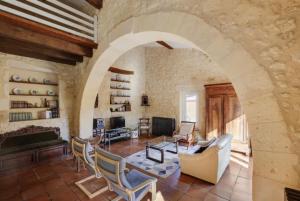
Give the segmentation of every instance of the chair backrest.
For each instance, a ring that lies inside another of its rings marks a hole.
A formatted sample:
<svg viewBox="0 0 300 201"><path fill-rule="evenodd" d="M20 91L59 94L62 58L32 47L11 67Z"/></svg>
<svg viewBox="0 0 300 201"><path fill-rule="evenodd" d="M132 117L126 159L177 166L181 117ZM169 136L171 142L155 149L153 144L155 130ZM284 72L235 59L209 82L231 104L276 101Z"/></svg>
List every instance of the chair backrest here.
<svg viewBox="0 0 300 201"><path fill-rule="evenodd" d="M178 135L182 135L186 136L188 134L192 134L194 130L195 126L195 122L181 121L181 122Z"/></svg>
<svg viewBox="0 0 300 201"><path fill-rule="evenodd" d="M100 148L97 148L95 154L95 167L98 172L100 172L103 177L109 182L121 188L128 188L131 186L130 185L127 180L124 173L126 166L126 160L123 158L117 155L111 153Z"/></svg>
<svg viewBox="0 0 300 201"><path fill-rule="evenodd" d="M84 140L80 138L76 137L75 136L72 140L72 153L73 153L75 157L79 158L87 164L92 167L94 166L94 162L89 153L91 146L87 140Z"/></svg>

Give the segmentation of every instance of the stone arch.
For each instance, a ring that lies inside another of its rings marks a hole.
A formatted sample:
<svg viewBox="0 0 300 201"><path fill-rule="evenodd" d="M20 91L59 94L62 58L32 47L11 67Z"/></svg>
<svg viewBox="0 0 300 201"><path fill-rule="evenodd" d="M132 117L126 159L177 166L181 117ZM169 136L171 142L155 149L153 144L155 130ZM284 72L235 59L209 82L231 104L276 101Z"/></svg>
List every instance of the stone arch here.
<svg viewBox="0 0 300 201"><path fill-rule="evenodd" d="M288 137L287 127L273 92L273 85L267 73L264 68L258 65L248 52L240 45L234 41L225 37L216 29L197 17L189 14L177 12L159 12L152 14L132 17L121 23L115 26L101 42L101 47L97 50L87 66L86 72L83 77L81 90L79 95L78 104L79 135L82 137L89 137L92 132L93 105L97 92L105 73L118 57L134 47L151 42L159 40L173 41L178 43L182 43L205 53L218 64L219 68L226 74L233 84L246 114L249 124L249 128L252 135L252 142L254 153L254 176L253 181L255 185L253 189L253 200L281 200L283 195L283 187L287 185L292 186L298 186L298 175L295 167L298 162L298 157L293 153L290 139ZM277 146L274 141L267 139L270 137L274 138L275 135L276 140L281 141ZM272 191L268 191L271 187Z"/></svg>

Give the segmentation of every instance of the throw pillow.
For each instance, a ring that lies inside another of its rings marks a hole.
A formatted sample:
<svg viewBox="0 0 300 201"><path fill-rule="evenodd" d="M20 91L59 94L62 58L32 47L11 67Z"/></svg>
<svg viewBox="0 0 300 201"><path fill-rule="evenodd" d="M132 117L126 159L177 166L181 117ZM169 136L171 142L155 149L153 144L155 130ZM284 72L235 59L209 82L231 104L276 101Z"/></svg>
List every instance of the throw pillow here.
<svg viewBox="0 0 300 201"><path fill-rule="evenodd" d="M194 152L197 153L201 153L205 150L213 143L215 143L213 142L217 139L216 138L212 138L211 140L203 142L202 146L201 144L198 143L198 145L200 145L200 148Z"/></svg>

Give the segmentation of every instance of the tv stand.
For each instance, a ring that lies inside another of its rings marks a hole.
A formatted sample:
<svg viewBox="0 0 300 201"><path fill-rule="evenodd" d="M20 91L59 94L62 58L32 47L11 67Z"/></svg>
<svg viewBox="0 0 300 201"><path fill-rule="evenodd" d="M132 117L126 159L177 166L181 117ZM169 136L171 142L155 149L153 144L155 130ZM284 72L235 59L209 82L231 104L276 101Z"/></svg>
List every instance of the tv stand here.
<svg viewBox="0 0 300 201"><path fill-rule="evenodd" d="M110 146L111 142L111 141L120 140L129 139L131 137L131 133L128 128L124 128L126 127L122 128L119 128L107 130L105 130L104 141L105 144L109 144Z"/></svg>

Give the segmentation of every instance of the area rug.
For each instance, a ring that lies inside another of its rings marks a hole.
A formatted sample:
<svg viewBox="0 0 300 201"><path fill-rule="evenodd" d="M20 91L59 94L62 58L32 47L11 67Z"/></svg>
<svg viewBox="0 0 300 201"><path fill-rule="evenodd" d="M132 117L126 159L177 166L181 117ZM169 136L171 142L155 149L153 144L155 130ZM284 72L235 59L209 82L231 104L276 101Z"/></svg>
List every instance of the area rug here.
<svg viewBox="0 0 300 201"><path fill-rule="evenodd" d="M165 178L173 174L180 166L179 161L178 154L175 154L165 151L164 158L164 163L160 163L147 159L146 158L146 152L147 151L143 150L126 157L127 163L144 170L148 172L163 178ZM160 152L156 150L150 149L150 156L152 157L160 160ZM178 152L180 153L184 153L188 151L186 147L182 146L178 146ZM167 146L163 149L174 150L175 150L175 145L172 144Z"/></svg>

